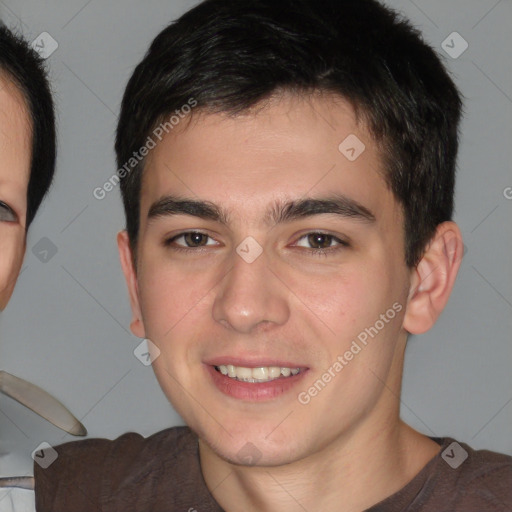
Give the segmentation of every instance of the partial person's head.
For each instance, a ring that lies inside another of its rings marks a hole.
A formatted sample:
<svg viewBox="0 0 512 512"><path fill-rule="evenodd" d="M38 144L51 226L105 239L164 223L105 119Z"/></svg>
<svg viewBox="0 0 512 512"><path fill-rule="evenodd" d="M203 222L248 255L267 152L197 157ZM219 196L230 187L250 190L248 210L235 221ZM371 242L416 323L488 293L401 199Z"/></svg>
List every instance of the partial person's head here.
<svg viewBox="0 0 512 512"><path fill-rule="evenodd" d="M208 0L190 11L158 35L127 85L118 126L116 152L127 224L118 239L133 310L132 332L150 339L160 352L153 365L161 386L181 416L215 452L233 462L247 441L262 452L261 464L283 464L320 451L339 436L378 421L395 421L407 333L423 333L433 325L448 300L460 261L462 244L457 226L451 222L461 99L439 58L407 21L372 0ZM268 384L240 380L264 380L274 378L275 367L282 367L281 377Z"/></svg>
<svg viewBox="0 0 512 512"><path fill-rule="evenodd" d="M42 60L38 56L22 38L15 35L0 23L0 290L0 310L4 309L12 294L25 252L27 230L52 182L55 165L56 143L53 101Z"/></svg>

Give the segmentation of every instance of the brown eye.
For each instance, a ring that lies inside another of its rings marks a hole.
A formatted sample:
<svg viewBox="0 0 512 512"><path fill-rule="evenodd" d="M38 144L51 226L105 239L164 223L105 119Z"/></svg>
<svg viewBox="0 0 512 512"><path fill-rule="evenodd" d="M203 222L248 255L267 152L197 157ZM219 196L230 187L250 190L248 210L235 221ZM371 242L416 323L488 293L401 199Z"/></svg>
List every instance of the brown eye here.
<svg viewBox="0 0 512 512"><path fill-rule="evenodd" d="M334 237L330 235L319 233L312 233L314 234L309 234L307 238L309 243L312 248L319 248L324 249L330 247Z"/></svg>
<svg viewBox="0 0 512 512"><path fill-rule="evenodd" d="M183 236L184 240L188 247L194 247L203 246L207 244L207 241L209 237L201 233L199 233L191 232L184 235Z"/></svg>
<svg viewBox="0 0 512 512"><path fill-rule="evenodd" d="M311 249L326 249L333 248L340 245L348 245L338 238L332 235L326 233L316 232L311 232L301 237L297 243L297 246L306 248Z"/></svg>
<svg viewBox="0 0 512 512"><path fill-rule="evenodd" d="M208 246L216 245L216 241L209 236L203 233L199 232L184 232L173 237L165 242L164 245L167 247L173 247L177 249L191 249L203 247Z"/></svg>
<svg viewBox="0 0 512 512"><path fill-rule="evenodd" d="M294 245L308 251L312 255L322 256L333 255L339 251L350 247L350 243L338 237L328 233L318 232L310 232L300 237Z"/></svg>

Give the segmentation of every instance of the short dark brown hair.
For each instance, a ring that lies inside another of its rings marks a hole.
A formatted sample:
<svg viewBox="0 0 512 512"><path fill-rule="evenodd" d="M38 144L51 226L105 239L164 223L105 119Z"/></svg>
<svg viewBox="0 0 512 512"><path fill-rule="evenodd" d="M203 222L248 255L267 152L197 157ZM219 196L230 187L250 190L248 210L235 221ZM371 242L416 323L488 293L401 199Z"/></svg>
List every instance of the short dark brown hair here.
<svg viewBox="0 0 512 512"><path fill-rule="evenodd" d="M161 120L193 98L197 103L196 110L236 114L246 110L280 90L304 93L315 91L333 92L350 101L380 147L385 165L384 178L405 212L405 260L408 266L416 266L439 223L452 219L456 160L458 144L458 127L462 106L460 94L435 51L425 43L418 31L397 13L373 0L206 0L188 12L161 32L154 40L143 60L135 69L124 94L117 132L116 147L118 168L124 165ZM121 182L128 234L135 252L139 227L141 178L144 165L143 159Z"/></svg>
<svg viewBox="0 0 512 512"><path fill-rule="evenodd" d="M30 117L32 141L31 148L31 164L27 195L26 229L31 224L38 209L52 182L55 170L56 154L56 135L54 105L49 83L43 61L22 37L15 34L0 22L0 72L18 88L22 94Z"/></svg>

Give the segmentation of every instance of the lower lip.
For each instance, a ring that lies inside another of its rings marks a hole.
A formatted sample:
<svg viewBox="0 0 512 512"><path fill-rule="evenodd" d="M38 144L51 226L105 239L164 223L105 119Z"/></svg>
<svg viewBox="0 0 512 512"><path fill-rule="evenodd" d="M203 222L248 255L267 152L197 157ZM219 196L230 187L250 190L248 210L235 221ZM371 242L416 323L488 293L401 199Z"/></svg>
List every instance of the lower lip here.
<svg viewBox="0 0 512 512"><path fill-rule="evenodd" d="M308 369L302 371L296 375L288 377L283 377L266 382L250 383L237 380L224 375L209 364L205 366L210 375L215 386L224 394L237 399L251 401L262 401L271 400L288 392L302 380Z"/></svg>

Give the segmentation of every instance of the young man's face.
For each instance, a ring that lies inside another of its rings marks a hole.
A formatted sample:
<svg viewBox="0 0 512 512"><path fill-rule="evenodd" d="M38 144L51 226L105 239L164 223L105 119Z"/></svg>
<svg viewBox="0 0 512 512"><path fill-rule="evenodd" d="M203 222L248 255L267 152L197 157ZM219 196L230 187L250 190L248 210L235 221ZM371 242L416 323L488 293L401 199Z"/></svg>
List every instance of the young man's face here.
<svg viewBox="0 0 512 512"><path fill-rule="evenodd" d="M401 371L406 332L401 328L410 286L410 272L404 262L403 215L381 175L382 165L374 142L344 101L325 96L308 99L288 96L253 114L232 118L221 115L200 115L172 131L150 154L144 174L141 198L141 218L138 248L137 292L132 273L135 319L131 326L136 335L150 339L161 352L153 364L160 385L180 415L217 454L229 460L275 465L287 463L321 451L341 437L361 432L378 435L386 422L396 422ZM220 373L233 364L237 376L262 379L276 374L272 367L285 368L280 377L269 382L242 382ZM193 203L197 203L207 202L211 211ZM283 376L300 367L298 375ZM164 203L167 197L179 203Z"/></svg>
<svg viewBox="0 0 512 512"><path fill-rule="evenodd" d="M27 203L26 199L30 167L30 125L22 96L15 86L0 75L0 310L4 309L12 293L23 259L25 248L25 224Z"/></svg>

